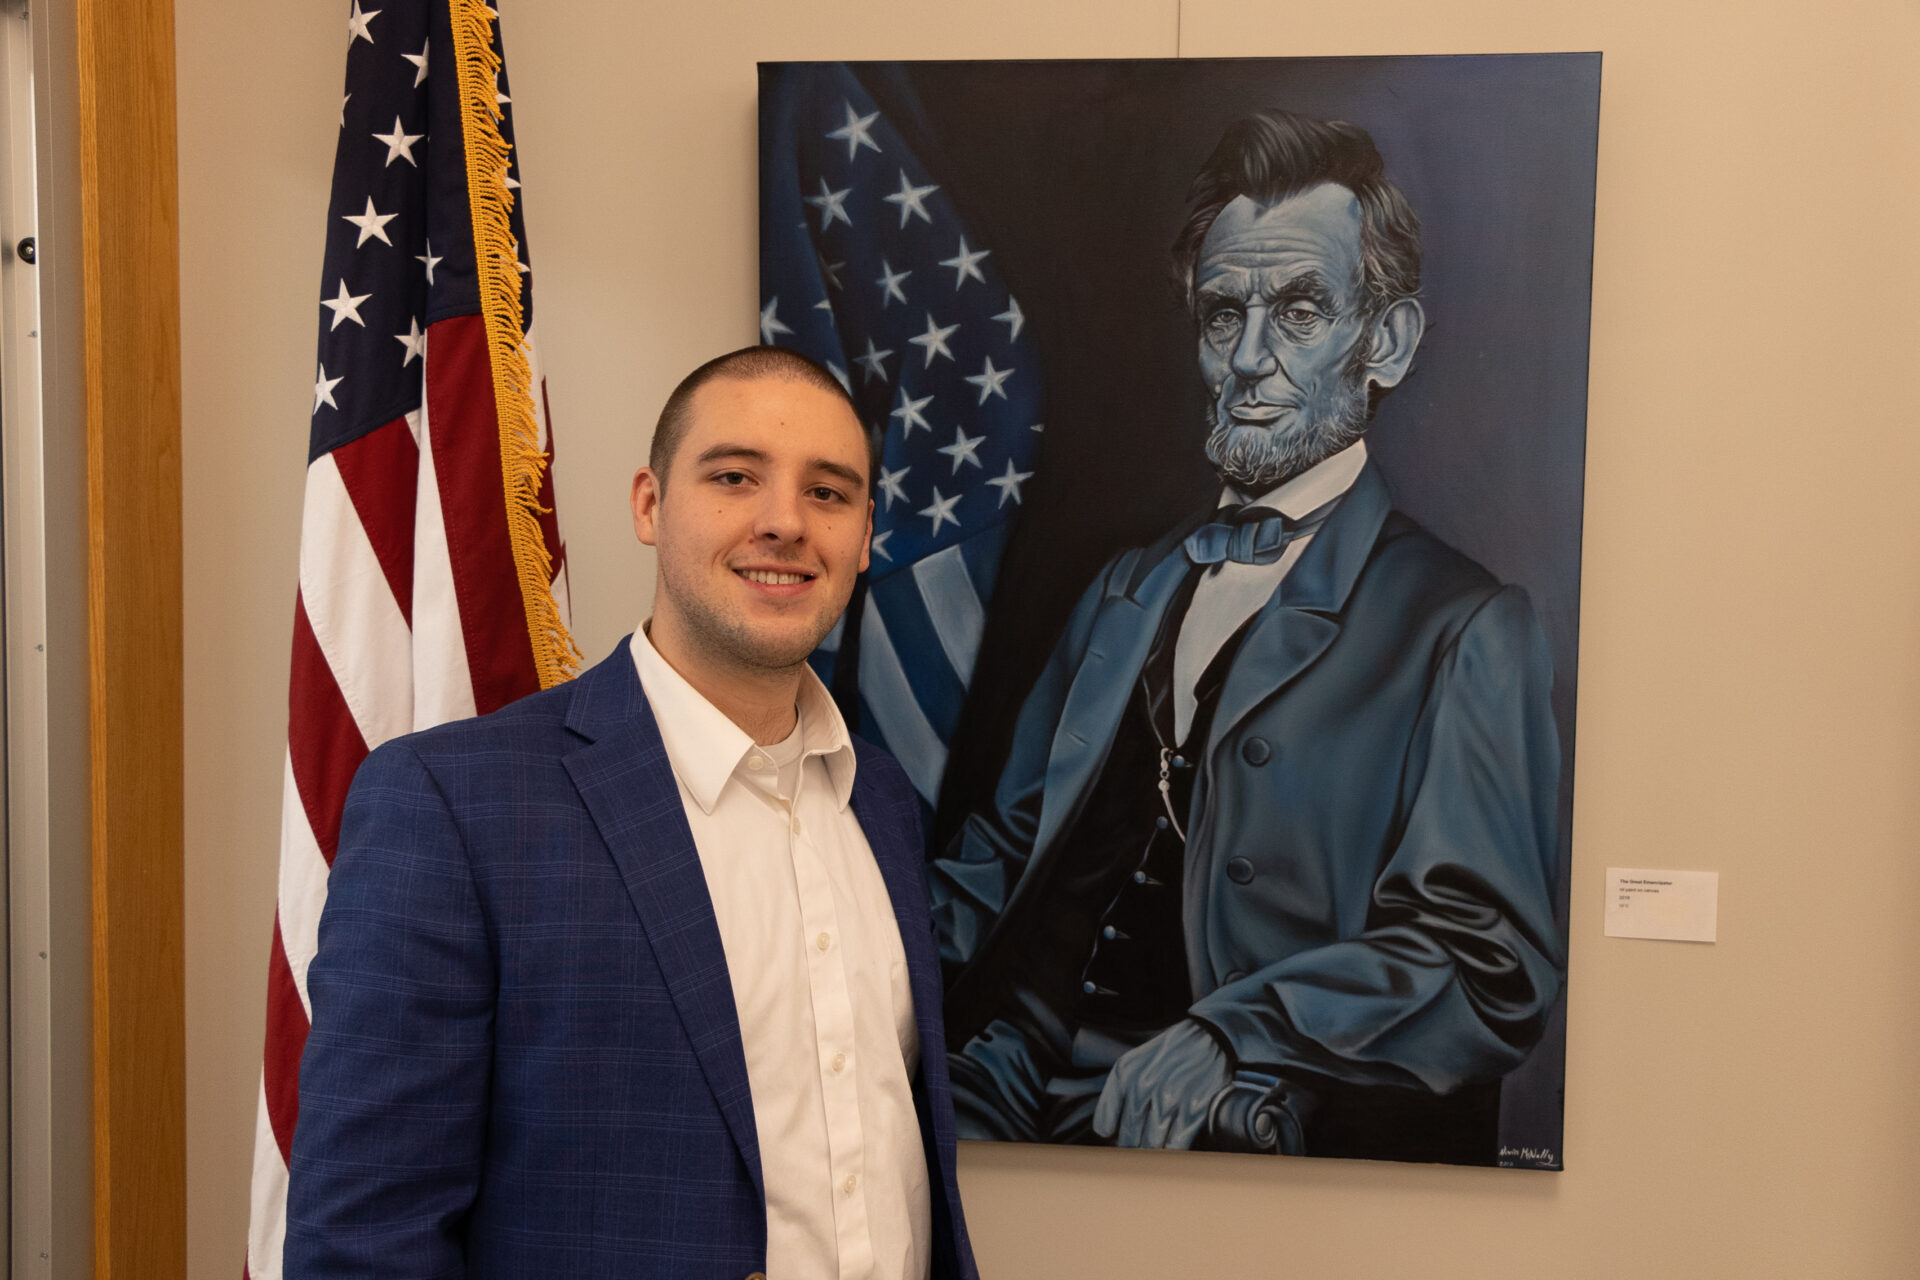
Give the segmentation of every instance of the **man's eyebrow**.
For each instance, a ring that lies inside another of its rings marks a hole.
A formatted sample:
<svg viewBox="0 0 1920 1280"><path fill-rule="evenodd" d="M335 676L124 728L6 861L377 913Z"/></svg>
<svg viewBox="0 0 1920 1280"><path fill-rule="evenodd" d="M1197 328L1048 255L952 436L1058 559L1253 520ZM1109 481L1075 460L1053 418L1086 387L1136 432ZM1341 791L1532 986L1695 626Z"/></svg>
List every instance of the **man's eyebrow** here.
<svg viewBox="0 0 1920 1280"><path fill-rule="evenodd" d="M724 459L733 459L765 463L770 457L765 451L743 445L723 442L714 445L703 451L695 460L696 464L703 464Z"/></svg>
<svg viewBox="0 0 1920 1280"><path fill-rule="evenodd" d="M720 442L702 451L695 460L696 466L724 460L734 460L767 464L771 457L766 451L741 444ZM810 458L806 464L809 472L823 472L843 480L856 487L864 487L867 483L866 477L856 469L828 458Z"/></svg>
<svg viewBox="0 0 1920 1280"><path fill-rule="evenodd" d="M1287 300L1304 299L1315 303L1329 311L1334 310L1334 294L1330 285L1318 271L1309 269L1293 276L1272 289L1264 291L1264 297L1271 303Z"/></svg>
<svg viewBox="0 0 1920 1280"><path fill-rule="evenodd" d="M825 473L842 479L852 486L864 488L867 483L866 477L858 471L841 463L825 458L810 459L808 466L810 470Z"/></svg>

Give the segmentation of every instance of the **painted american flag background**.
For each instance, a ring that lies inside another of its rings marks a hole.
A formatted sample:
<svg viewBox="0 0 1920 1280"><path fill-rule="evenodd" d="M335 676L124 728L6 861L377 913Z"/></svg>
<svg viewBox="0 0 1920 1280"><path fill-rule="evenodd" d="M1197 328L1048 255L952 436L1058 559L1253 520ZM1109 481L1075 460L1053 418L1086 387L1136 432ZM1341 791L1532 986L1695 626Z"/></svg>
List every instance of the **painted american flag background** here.
<svg viewBox="0 0 1920 1280"><path fill-rule="evenodd" d="M949 749L975 669L1002 553L1038 461L1043 434L1039 364L1021 307L1000 273L991 248L969 232L950 194L845 64L793 64L764 69L761 88L761 341L791 347L827 365L844 384L880 447L871 564L864 585L813 661L860 732L895 754L929 808L937 803Z"/></svg>
<svg viewBox="0 0 1920 1280"><path fill-rule="evenodd" d="M270 962L267 1028L256 1137L246 1274L255 1280L280 1276L288 1161L298 1110L298 1069L310 1022L306 984L347 788L367 752L389 738L453 719L486 713L571 673L578 660L569 635L566 560L554 512L545 390L533 344L532 273L512 141L512 100L500 55L498 13L478 0L351 0L346 17L347 65L326 235L292 652L277 911Z"/></svg>

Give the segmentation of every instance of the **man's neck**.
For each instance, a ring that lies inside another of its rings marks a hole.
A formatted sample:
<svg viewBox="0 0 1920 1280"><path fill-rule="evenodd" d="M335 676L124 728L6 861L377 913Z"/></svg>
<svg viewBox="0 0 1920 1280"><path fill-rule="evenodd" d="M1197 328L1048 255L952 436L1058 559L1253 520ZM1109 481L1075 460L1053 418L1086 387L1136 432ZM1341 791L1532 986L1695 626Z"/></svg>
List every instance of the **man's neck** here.
<svg viewBox="0 0 1920 1280"><path fill-rule="evenodd" d="M797 719L797 701L803 666L776 669L739 667L713 661L671 625L661 625L658 618L645 623L645 631L656 652L702 696L759 745L778 744L792 733Z"/></svg>

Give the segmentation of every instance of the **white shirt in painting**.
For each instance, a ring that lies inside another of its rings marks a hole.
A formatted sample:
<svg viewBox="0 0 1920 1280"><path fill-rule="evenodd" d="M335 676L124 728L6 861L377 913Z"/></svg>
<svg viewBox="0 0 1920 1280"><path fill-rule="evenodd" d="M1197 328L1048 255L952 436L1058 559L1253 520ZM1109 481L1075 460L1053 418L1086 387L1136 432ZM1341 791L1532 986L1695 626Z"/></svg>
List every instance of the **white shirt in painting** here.
<svg viewBox="0 0 1920 1280"><path fill-rule="evenodd" d="M920 1054L905 957L887 887L849 802L857 763L849 734L829 695L810 669L803 673L795 731L785 742L762 748L671 668L638 628L630 647L674 773L717 918L742 1035L766 1197L769 1276L782 1280L925 1280L930 1256L929 1184L911 1085Z"/></svg>
<svg viewBox="0 0 1920 1280"><path fill-rule="evenodd" d="M1176 641L1174 687L1175 743L1185 743L1197 706L1196 688L1203 674L1224 643L1269 600L1313 540L1313 532L1293 538L1277 561L1262 565L1225 561L1213 566L1199 579ZM1362 439L1252 500L1250 505L1271 508L1290 518L1300 518L1343 496L1358 478L1368 458ZM1246 497L1229 486L1220 499L1221 507L1246 503Z"/></svg>

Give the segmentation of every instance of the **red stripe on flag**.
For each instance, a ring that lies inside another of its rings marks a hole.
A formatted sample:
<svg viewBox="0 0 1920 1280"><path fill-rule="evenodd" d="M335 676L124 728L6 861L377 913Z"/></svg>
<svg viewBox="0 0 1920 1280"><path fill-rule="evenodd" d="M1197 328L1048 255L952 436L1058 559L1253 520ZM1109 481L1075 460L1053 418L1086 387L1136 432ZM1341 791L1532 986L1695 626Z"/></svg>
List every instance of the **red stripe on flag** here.
<svg viewBox="0 0 1920 1280"><path fill-rule="evenodd" d="M342 810L351 780L369 751L313 631L303 597L296 600L290 680L289 747L294 778L312 833L329 867L337 850Z"/></svg>
<svg viewBox="0 0 1920 1280"><path fill-rule="evenodd" d="M414 527L419 458L419 449L404 417L331 452L332 458L404 618L411 625L414 554Z"/></svg>
<svg viewBox="0 0 1920 1280"><path fill-rule="evenodd" d="M464 635L477 714L485 714L539 689L507 524L497 415L483 316L473 315L444 319L431 326L426 380L427 416L452 576Z"/></svg>
<svg viewBox="0 0 1920 1280"><path fill-rule="evenodd" d="M277 912L270 962L263 1082L269 1119L282 1159L289 1163L299 1104L299 1066L310 1027L286 957Z"/></svg>

